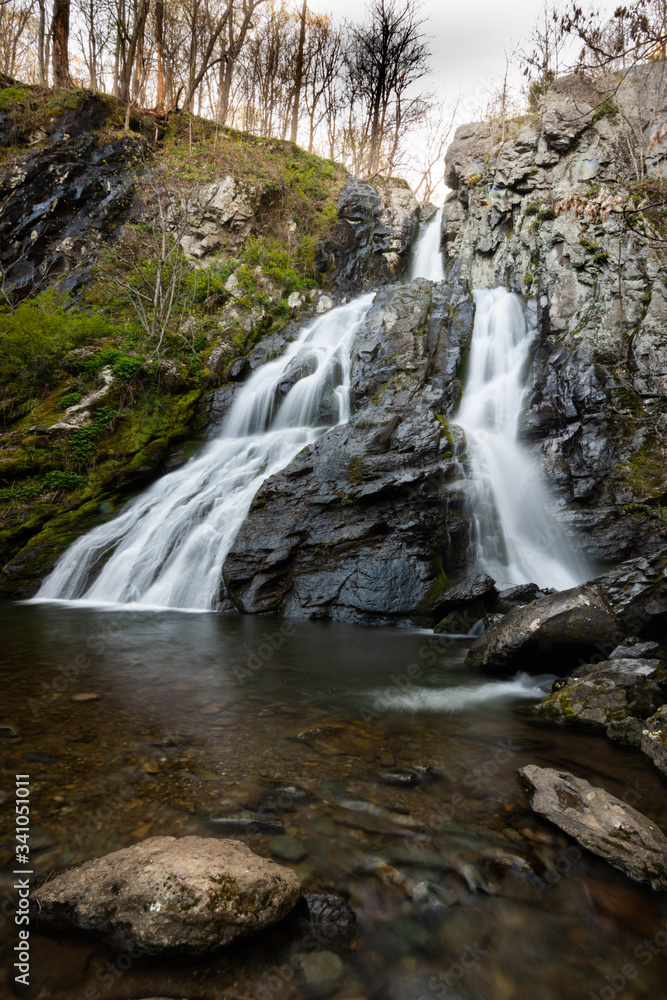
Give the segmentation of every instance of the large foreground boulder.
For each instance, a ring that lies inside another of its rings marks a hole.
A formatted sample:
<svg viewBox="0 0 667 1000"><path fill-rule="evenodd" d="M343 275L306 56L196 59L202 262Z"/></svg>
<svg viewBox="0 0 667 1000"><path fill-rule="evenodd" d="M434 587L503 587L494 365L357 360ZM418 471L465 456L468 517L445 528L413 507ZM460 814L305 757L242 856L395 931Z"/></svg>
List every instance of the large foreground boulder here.
<svg viewBox="0 0 667 1000"><path fill-rule="evenodd" d="M529 794L531 807L537 814L550 821L576 840L581 846L602 858L634 880L649 884L656 890L667 890L667 838L649 819L606 791L568 773L534 765L528 765L518 770L520 781Z"/></svg>
<svg viewBox="0 0 667 1000"><path fill-rule="evenodd" d="M614 649L623 636L623 629L599 587L588 585L544 596L523 607L519 607L505 615L501 621L491 626L471 645L465 665L507 671L522 668L539 674L549 670L562 675L567 673L578 663L587 662L601 649Z"/></svg>
<svg viewBox="0 0 667 1000"><path fill-rule="evenodd" d="M563 723L580 723L602 730L627 719L642 720L653 714L667 699L667 687L665 671L660 661L653 660L625 658L606 661L599 664L583 666L567 683L537 705L535 711L544 717ZM609 735L613 738L620 737L617 725Z"/></svg>
<svg viewBox="0 0 667 1000"><path fill-rule="evenodd" d="M191 836L183 838L155 837L63 873L37 890L32 897L39 904L41 917L57 923L114 934L126 947L134 945L150 955L175 949L198 954L211 952L274 923L291 911L300 896L300 882L295 872L255 855L245 844L235 841Z"/></svg>

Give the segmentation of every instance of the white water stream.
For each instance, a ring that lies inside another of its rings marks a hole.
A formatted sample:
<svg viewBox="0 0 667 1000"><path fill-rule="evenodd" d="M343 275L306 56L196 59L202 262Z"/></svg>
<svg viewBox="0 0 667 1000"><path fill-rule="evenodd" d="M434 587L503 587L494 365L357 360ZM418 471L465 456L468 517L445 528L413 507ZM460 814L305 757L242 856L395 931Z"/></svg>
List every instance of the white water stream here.
<svg viewBox="0 0 667 1000"><path fill-rule="evenodd" d="M88 602L208 610L219 605L222 566L261 483L288 465L303 448L315 441L326 428L346 421L349 414L350 352L353 339L375 296L369 293L314 320L280 358L261 366L239 390L221 432L198 457L160 480L134 501L116 518L84 535L65 552L37 595L38 600L84 600ZM280 390L294 375L298 379L281 400Z"/></svg>
<svg viewBox="0 0 667 1000"><path fill-rule="evenodd" d="M465 430L468 450L468 462L473 489L470 505L472 516L472 560L502 586L530 582L560 590L575 586L591 575L574 539L567 536L556 515L554 500L539 466L517 439L521 411L525 395L525 380L530 360L530 350L536 331L528 324L521 299L503 288L474 291L476 312L468 365L468 373L458 415L453 419Z"/></svg>
<svg viewBox="0 0 667 1000"><path fill-rule="evenodd" d="M543 587L566 589L584 581L592 575L575 542L563 530L554 511L555 504L542 471L517 439L520 415L525 395L525 381L536 330L527 323L522 299L502 288L474 291L476 312L468 365L468 373L458 415L454 419L466 432L469 474L473 491L469 507L472 521L470 563L490 575L502 586L531 582ZM439 211L426 227L417 242L411 277L441 281L445 276L441 247L443 210Z"/></svg>
<svg viewBox="0 0 667 1000"><path fill-rule="evenodd" d="M439 209L431 220L427 223L419 237L415 248L410 280L427 279L436 282L444 281L445 275L443 257L441 249L443 209Z"/></svg>

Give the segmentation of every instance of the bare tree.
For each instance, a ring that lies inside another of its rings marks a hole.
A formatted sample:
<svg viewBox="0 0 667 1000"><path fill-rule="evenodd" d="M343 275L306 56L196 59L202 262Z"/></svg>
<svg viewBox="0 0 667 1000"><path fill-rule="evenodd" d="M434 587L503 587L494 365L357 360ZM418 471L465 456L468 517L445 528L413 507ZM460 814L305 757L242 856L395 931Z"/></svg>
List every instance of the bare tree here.
<svg viewBox="0 0 667 1000"><path fill-rule="evenodd" d="M370 8L370 21L363 27L353 28L351 42L347 54L347 77L356 108L354 119L350 124L348 140L364 151L366 173L373 176L380 168L383 144L389 135L393 146L409 110L414 113L416 104L407 101L407 93L410 87L426 74L428 51L422 31L423 22L419 20L416 0L372 0ZM424 113L427 109L424 102L422 109Z"/></svg>
<svg viewBox="0 0 667 1000"><path fill-rule="evenodd" d="M529 37L530 48L519 55L523 64L523 73L527 80L527 95L530 106L534 107L560 72L563 46L563 37L557 0L542 0L542 5Z"/></svg>
<svg viewBox="0 0 667 1000"><path fill-rule="evenodd" d="M622 68L641 62L663 60L667 57L667 0L636 0L631 6L618 6L611 18L606 18L597 10L584 11L578 4L572 3L561 19L560 26L563 33L578 39L583 43L579 61L580 67L585 69Z"/></svg>

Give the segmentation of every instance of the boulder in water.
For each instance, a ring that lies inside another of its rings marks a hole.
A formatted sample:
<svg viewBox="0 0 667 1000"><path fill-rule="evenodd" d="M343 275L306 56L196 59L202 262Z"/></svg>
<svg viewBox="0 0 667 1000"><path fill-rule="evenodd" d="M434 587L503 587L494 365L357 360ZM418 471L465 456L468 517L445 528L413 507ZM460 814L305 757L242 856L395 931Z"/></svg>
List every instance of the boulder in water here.
<svg viewBox="0 0 667 1000"><path fill-rule="evenodd" d="M254 854L245 844L235 841L191 836L182 838L156 837L69 870L36 890L32 897L40 906L40 916L52 922L108 933L121 938L125 947L135 946L152 955L174 950L202 954L214 951L237 939L248 936L280 920L292 910L300 896L300 880L293 871Z"/></svg>
<svg viewBox="0 0 667 1000"><path fill-rule="evenodd" d="M494 603L498 596L498 592L495 586L495 581L485 573L479 573L472 576L468 576L459 582L448 587L434 605L433 610L435 614L445 615L452 610L469 607L473 605L482 607L483 611L478 617L482 617Z"/></svg>
<svg viewBox="0 0 667 1000"><path fill-rule="evenodd" d="M612 724L628 718L643 719L655 712L656 708L667 700L667 677L659 660L617 659L594 665L585 665L568 683L540 702L535 709L538 714L559 722L568 723L578 722L599 729L606 729ZM610 736L620 739L623 734L615 727ZM631 732L624 735L632 737ZM635 742L633 737L628 742Z"/></svg>
<svg viewBox="0 0 667 1000"><path fill-rule="evenodd" d="M634 880L649 884L656 890L667 891L667 839L660 829L646 817L610 793L564 771L529 765L518 770L520 781L529 794L531 807L534 812L553 823L573 838L583 847L602 858Z"/></svg>
<svg viewBox="0 0 667 1000"><path fill-rule="evenodd" d="M613 648L622 640L624 632L599 587L588 585L544 596L523 607L516 608L486 630L473 644L466 659L466 665L504 671L524 669L537 674L551 671L564 675L578 663L587 662L602 648Z"/></svg>

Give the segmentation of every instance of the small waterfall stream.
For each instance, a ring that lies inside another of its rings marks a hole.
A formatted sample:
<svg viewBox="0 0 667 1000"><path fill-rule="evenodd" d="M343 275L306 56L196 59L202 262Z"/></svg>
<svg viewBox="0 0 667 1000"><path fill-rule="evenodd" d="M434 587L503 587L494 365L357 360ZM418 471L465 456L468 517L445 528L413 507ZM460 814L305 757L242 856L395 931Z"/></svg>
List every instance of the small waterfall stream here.
<svg viewBox="0 0 667 1000"><path fill-rule="evenodd" d="M419 236L414 254L411 272L411 280L425 279L437 282L445 280L445 275L443 257L441 250L443 209L439 209L423 229Z"/></svg>
<svg viewBox="0 0 667 1000"><path fill-rule="evenodd" d="M253 499L263 482L289 464L299 451L316 440L325 429L347 420L349 411L350 352L353 339L375 296L369 293L314 320L280 358L264 365L241 387L218 437L195 460L161 479L134 501L116 518L84 535L67 550L37 594L37 599L84 600L97 603L114 603L211 611L219 605L221 568Z"/></svg>
<svg viewBox="0 0 667 1000"><path fill-rule="evenodd" d="M473 491L468 505L471 518L470 563L506 586L529 582L561 590L577 585L592 575L574 540L566 536L553 511L554 502L543 474L517 439L531 346L537 331L527 322L522 299L502 288L474 291L476 312L468 365L468 374L458 414L454 419L466 432L469 474ZM441 245L443 212L441 208L425 228L418 241L412 268L412 280L423 278L441 282L445 276Z"/></svg>
<svg viewBox="0 0 667 1000"><path fill-rule="evenodd" d="M591 574L574 541L565 534L554 513L554 501L539 467L518 440L519 419L525 395L525 379L536 330L527 322L522 299L502 288L474 291L476 312L468 365L468 375L456 421L466 432L469 467L473 485L471 542L472 560L503 586L533 581L542 587L566 589L584 581Z"/></svg>

